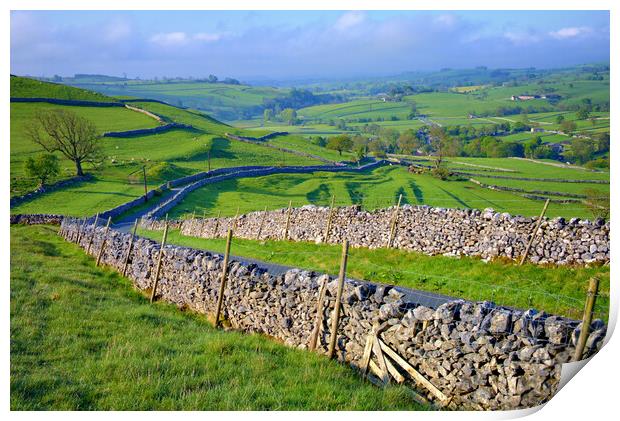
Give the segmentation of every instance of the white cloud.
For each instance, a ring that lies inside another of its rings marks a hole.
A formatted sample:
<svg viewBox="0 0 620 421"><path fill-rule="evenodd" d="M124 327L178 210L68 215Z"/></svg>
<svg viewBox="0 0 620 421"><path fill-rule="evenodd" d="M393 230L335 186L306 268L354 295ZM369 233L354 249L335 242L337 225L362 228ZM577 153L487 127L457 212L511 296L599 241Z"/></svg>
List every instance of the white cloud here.
<svg viewBox="0 0 620 421"><path fill-rule="evenodd" d="M541 41L541 37L533 33L527 32L506 32L502 35L514 44L520 45L525 44L535 43Z"/></svg>
<svg viewBox="0 0 620 421"><path fill-rule="evenodd" d="M365 14L363 12L355 11L345 12L341 17L340 15L339 19L335 22L334 28L339 31L344 31L352 28L364 22L365 18Z"/></svg>
<svg viewBox="0 0 620 421"><path fill-rule="evenodd" d="M568 27L562 28L556 31L549 32L549 35L554 38L560 40L580 36L592 32L592 29L584 26L585 27Z"/></svg>
<svg viewBox="0 0 620 421"><path fill-rule="evenodd" d="M174 46L178 46L186 44L189 40L187 34L183 32L172 32L168 33L159 33L152 36L149 40L151 42L165 47Z"/></svg>
<svg viewBox="0 0 620 421"><path fill-rule="evenodd" d="M198 41L207 42L214 42L219 40L222 38L222 34L218 33L197 33L193 35L193 39Z"/></svg>

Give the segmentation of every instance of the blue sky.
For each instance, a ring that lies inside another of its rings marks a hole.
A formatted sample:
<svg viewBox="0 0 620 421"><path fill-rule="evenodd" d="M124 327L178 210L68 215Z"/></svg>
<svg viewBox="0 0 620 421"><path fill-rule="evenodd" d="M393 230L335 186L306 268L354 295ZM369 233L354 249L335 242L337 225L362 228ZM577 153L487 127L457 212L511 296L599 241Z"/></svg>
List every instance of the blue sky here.
<svg viewBox="0 0 620 421"><path fill-rule="evenodd" d="M146 77L179 76L203 77L209 74L234 77L244 80L269 79L331 78L390 75L409 71L472 67L482 65L490 67L555 67L609 60L609 12L603 11L12 11L11 16L11 73L23 75L72 75L76 73L92 73Z"/></svg>

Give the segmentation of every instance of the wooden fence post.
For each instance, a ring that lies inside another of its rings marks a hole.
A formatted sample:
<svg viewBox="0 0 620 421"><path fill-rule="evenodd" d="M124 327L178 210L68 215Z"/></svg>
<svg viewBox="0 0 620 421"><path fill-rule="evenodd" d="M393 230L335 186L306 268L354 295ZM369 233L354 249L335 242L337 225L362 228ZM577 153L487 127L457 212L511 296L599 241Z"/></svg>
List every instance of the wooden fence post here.
<svg viewBox="0 0 620 421"><path fill-rule="evenodd" d="M128 250L127 254L125 258L122 274L124 276L126 276L126 272L128 267L128 264L132 249L134 240L135 237L138 224L138 219L136 219L134 223L133 232L130 239Z"/></svg>
<svg viewBox="0 0 620 421"><path fill-rule="evenodd" d="M159 252L158 261L155 274L155 277L153 281L152 290L150 300L151 304L154 301L160 273L163 259L165 243L167 238L168 228L168 222L166 221L162 240Z"/></svg>
<svg viewBox="0 0 620 421"><path fill-rule="evenodd" d="M91 237L90 235L89 241L87 245L86 252L88 254L90 250L91 244L92 244L95 233L96 228L98 223L99 213L97 213L95 219L93 227L93 231Z"/></svg>
<svg viewBox="0 0 620 421"><path fill-rule="evenodd" d="M87 220L87 218L84 218L82 224L79 224L78 226L77 241L76 241L78 245L80 245L80 241L84 232Z"/></svg>
<svg viewBox="0 0 620 421"><path fill-rule="evenodd" d="M319 292L319 296L317 306L317 313L315 319L315 325L310 337L309 350L313 351L316 347L318 341L318 337L320 333L323 321L323 309L324 305L326 288L328 283L329 279L325 279L324 283L322 284Z"/></svg>
<svg viewBox="0 0 620 421"><path fill-rule="evenodd" d="M291 209L292 205L292 200L290 200L289 203L287 212L287 216L284 234L283 238L284 240L288 240L288 235L290 224Z"/></svg>
<svg viewBox="0 0 620 421"><path fill-rule="evenodd" d="M111 216L109 216L106 226L103 239L102 242L98 255L96 262L96 266L99 266L104 250L106 243L107 236L108 234L111 221Z"/></svg>
<svg viewBox="0 0 620 421"><path fill-rule="evenodd" d="M338 281L338 286L335 307L332 315L331 334L329 345L328 354L329 359L333 357L337 338L337 332L340 314L341 301L343 289L346 273L346 269L348 257L349 242L345 239L343 243L342 253L340 267L340 271Z"/></svg>
<svg viewBox="0 0 620 421"><path fill-rule="evenodd" d="M589 334L589 330L592 319L594 307L599 286L599 279L596 277L592 277L589 282L589 285L584 312L582 320L582 325L580 334L576 348L573 361L577 361L581 360Z"/></svg>
<svg viewBox="0 0 620 421"><path fill-rule="evenodd" d="M195 217L195 209L192 214L192 218L190 223L189 234L191 236L193 235L193 231L195 227L196 218Z"/></svg>
<svg viewBox="0 0 620 421"><path fill-rule="evenodd" d="M221 210L218 210L217 217L216 216L216 221L214 229L213 237L216 238L217 238L217 233L219 226L219 220L221 216Z"/></svg>
<svg viewBox="0 0 620 421"><path fill-rule="evenodd" d="M387 247L390 248L392 247L392 243L394 239L396 231L397 222L399 214L399 211L402 199L402 194L400 194L397 205L392 218L390 229L389 237Z"/></svg>
<svg viewBox="0 0 620 421"><path fill-rule="evenodd" d="M550 201L550 199L547 199L544 205L541 213L538 219L537 223L528 243L525 252L520 261L519 265L523 265L527 257L532 246L537 233L547 209Z"/></svg>
<svg viewBox="0 0 620 421"><path fill-rule="evenodd" d="M333 215L333 211L335 199L335 195L332 195L332 198L329 213L327 224L324 236L324 243L328 243L329 235L331 227Z"/></svg>
<svg viewBox="0 0 620 421"><path fill-rule="evenodd" d="M228 271L228 266L230 251L231 243L233 234L233 230L229 228L227 235L227 239L222 272L219 290L215 317L214 321L214 325L217 329L218 326L223 303L223 297L227 279Z"/></svg>
<svg viewBox="0 0 620 421"><path fill-rule="evenodd" d="M266 205L263 213L259 227L259 228L256 239L259 240L260 240L260 238L264 224L266 218L267 210L267 205Z"/></svg>

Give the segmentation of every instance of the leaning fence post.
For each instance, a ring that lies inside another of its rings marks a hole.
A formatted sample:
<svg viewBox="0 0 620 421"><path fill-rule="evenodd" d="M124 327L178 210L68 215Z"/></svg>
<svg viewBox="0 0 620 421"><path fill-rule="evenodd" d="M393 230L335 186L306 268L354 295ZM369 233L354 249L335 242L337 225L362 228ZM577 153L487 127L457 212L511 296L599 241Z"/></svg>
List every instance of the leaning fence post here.
<svg viewBox="0 0 620 421"><path fill-rule="evenodd" d="M393 242L396 230L397 222L399 214L399 211L402 199L402 194L400 194L397 205L392 218L390 229L389 237L387 247L390 248L392 247L392 242Z"/></svg>
<svg viewBox="0 0 620 421"><path fill-rule="evenodd" d="M529 253L531 246L532 246L537 233L547 209L550 201L550 199L547 199L544 205L534 230L532 233L523 256L522 257L519 265L523 265Z"/></svg>
<svg viewBox="0 0 620 421"><path fill-rule="evenodd" d="M596 277L592 277L589 282L589 284L586 301L582 322L581 330L574 356L573 361L577 361L581 360L589 334L589 330L593 314L593 310L598 292L599 284L599 279Z"/></svg>
<svg viewBox="0 0 620 421"><path fill-rule="evenodd" d="M104 236L102 241L101 248L100 248L96 262L96 266L99 266L104 250L106 243L107 236L109 231L111 220L111 216L109 216L108 219L105 229Z"/></svg>
<svg viewBox="0 0 620 421"><path fill-rule="evenodd" d="M292 200L290 200L289 203L287 212L287 216L285 228L284 233L284 238L282 239L286 240L288 239L288 235L290 224L291 209L292 205Z"/></svg>
<svg viewBox="0 0 620 421"><path fill-rule="evenodd" d="M136 219L134 223L133 232L130 238L130 240L127 254L124 263L122 274L124 276L126 276L126 272L127 270L128 264L132 249L134 240L135 237L138 224L138 219Z"/></svg>
<svg viewBox="0 0 620 421"><path fill-rule="evenodd" d="M336 343L338 326L340 314L341 301L346 273L346 269L348 257L349 242L345 239L343 242L342 254L341 259L337 293L335 307L332 315L331 334L328 352L328 357L332 359L334 352Z"/></svg>
<svg viewBox="0 0 620 421"><path fill-rule="evenodd" d="M316 347L318 339L321 329L323 321L324 299L325 301L326 290L328 279L325 279L323 283L320 288L318 301L317 306L317 313L315 319L315 325L310 337L309 350L314 350Z"/></svg>
<svg viewBox="0 0 620 421"><path fill-rule="evenodd" d="M324 242L327 243L328 241L332 222L334 205L335 199L335 195L332 195L332 198L329 213L327 224L324 236Z"/></svg>
<svg viewBox="0 0 620 421"><path fill-rule="evenodd" d="M217 233L219 226L219 221L221 214L221 210L218 210L217 217L216 216L216 221L213 234L213 238L217 238Z"/></svg>
<svg viewBox="0 0 620 421"><path fill-rule="evenodd" d="M266 205L263 213L256 238L258 240L260 240L260 238L263 228L266 217L267 211L267 205Z"/></svg>
<svg viewBox="0 0 620 421"><path fill-rule="evenodd" d="M90 248L92 244L95 233L96 228L98 223L99 213L97 213L95 219L93 227L93 231L91 237L90 235L89 241L87 245L86 252L88 254L90 250Z"/></svg>
<svg viewBox="0 0 620 421"><path fill-rule="evenodd" d="M219 290L218 295L217 305L214 322L214 326L218 328L223 301L223 297L227 279L228 271L228 263L229 259L231 242L233 233L233 229L229 229L227 235L227 239L222 272Z"/></svg>
<svg viewBox="0 0 620 421"><path fill-rule="evenodd" d="M159 252L158 261L156 269L155 277L153 283L151 295L150 300L151 304L154 300L155 296L162 264L164 249L167 237L168 227L168 223L166 220L161 246Z"/></svg>

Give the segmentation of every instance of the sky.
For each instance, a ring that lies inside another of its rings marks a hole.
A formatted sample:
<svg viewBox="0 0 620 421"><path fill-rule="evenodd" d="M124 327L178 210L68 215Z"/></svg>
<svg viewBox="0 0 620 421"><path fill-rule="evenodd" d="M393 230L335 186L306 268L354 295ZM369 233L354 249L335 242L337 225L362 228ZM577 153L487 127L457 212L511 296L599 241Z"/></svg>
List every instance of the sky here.
<svg viewBox="0 0 620 421"><path fill-rule="evenodd" d="M609 60L610 46L609 11L441 11L11 11L11 74L45 76L85 73L147 78L158 77L205 77L210 74L244 80L280 80L366 77L395 75L405 72L486 66L492 68L554 68Z"/></svg>

